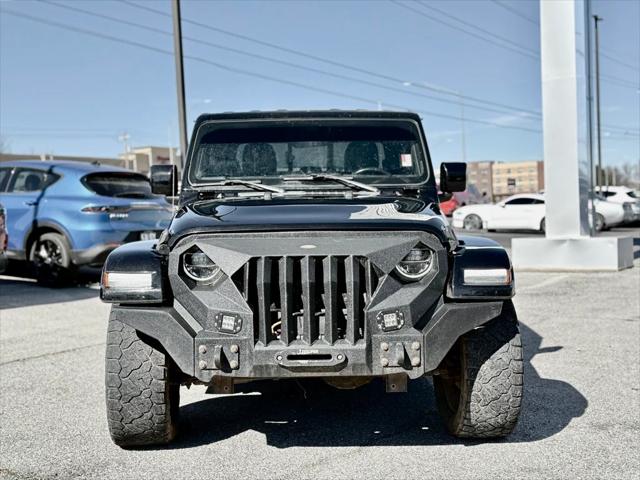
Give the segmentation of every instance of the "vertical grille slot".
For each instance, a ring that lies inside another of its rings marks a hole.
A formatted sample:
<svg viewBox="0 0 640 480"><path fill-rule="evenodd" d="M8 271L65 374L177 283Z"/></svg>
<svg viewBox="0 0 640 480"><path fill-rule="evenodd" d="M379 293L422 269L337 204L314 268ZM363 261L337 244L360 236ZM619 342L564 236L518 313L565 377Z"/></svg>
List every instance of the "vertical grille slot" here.
<svg viewBox="0 0 640 480"><path fill-rule="evenodd" d="M263 345L267 345L274 336L271 330L271 317L271 295L272 263L270 258L266 257L258 258L257 278L258 306L257 304L258 318L258 339ZM255 308L254 313L255 316Z"/></svg>
<svg viewBox="0 0 640 480"><path fill-rule="evenodd" d="M346 330L345 337L350 344L355 344L356 340L360 337L360 330L363 298L361 298L360 281L361 277L360 273L361 265L357 258L353 256L349 256L345 258L344 263L346 294L345 298L346 310Z"/></svg>
<svg viewBox="0 0 640 480"><path fill-rule="evenodd" d="M297 337L297 321L293 315L293 302L295 294L294 289L294 259L291 257L282 257L279 261L280 318L281 326L280 340L287 345Z"/></svg>
<svg viewBox="0 0 640 480"><path fill-rule="evenodd" d="M316 257L309 257L303 257L300 261L300 271L302 279L302 308L303 312L302 333L302 338L304 342L310 345L319 338L319 319L316 315L317 311L316 306L317 293L316 288Z"/></svg>
<svg viewBox="0 0 640 480"><path fill-rule="evenodd" d="M338 313L339 309L338 304L338 258L329 256L323 259L323 271L325 317L324 328L324 339L332 345L338 338Z"/></svg>

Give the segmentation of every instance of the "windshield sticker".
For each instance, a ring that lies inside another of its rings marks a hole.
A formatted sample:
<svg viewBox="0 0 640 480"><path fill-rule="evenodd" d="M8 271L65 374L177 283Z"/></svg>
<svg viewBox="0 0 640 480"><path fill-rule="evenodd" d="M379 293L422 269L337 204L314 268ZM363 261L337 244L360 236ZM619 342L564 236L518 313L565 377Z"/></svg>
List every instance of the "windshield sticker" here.
<svg viewBox="0 0 640 480"><path fill-rule="evenodd" d="M400 155L401 167L412 167L412 155L410 154L402 154Z"/></svg>

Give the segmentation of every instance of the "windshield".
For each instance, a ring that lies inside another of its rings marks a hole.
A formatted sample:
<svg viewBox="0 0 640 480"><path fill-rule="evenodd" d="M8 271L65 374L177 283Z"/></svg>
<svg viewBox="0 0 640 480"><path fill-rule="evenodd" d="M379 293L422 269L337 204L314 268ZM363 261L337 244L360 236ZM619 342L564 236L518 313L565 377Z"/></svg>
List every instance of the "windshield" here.
<svg viewBox="0 0 640 480"><path fill-rule="evenodd" d="M413 123L405 121L359 121L351 126L342 121L318 121L308 120L292 122L264 122L260 125L243 123L219 125L213 124L201 135L195 150L189 173L190 183L194 185L212 182L225 178L257 179L266 184L291 185L291 177L318 174L345 176L366 184L400 184L421 183L427 178L428 173L418 130ZM311 188L316 188L320 182L313 182ZM336 188L336 182L329 182L332 188Z"/></svg>
<svg viewBox="0 0 640 480"><path fill-rule="evenodd" d="M83 178L83 182L87 188L98 195L110 197L139 198L148 198L152 197L151 187L148 178L141 174L122 172L110 172L108 173L95 173L87 175Z"/></svg>

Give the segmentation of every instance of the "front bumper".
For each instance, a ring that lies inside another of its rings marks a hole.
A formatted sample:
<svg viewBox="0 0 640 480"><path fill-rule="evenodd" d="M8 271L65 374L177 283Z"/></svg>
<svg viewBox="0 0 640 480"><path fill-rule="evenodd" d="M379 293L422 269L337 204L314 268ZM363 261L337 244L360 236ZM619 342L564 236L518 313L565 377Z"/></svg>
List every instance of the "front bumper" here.
<svg viewBox="0 0 640 480"><path fill-rule="evenodd" d="M158 341L185 375L209 384L216 377L228 377L240 379L283 378L299 377L382 376L402 374L414 379L435 370L460 336L492 320L501 314L504 301L442 303L430 313L430 317L422 328L411 328L401 332L376 333L353 344L341 340L331 345L316 342L313 346L297 342L286 345L282 342L273 342L266 346L255 344L252 337L217 334L203 329L181 306L151 308L114 305L111 312L111 319L120 321Z"/></svg>

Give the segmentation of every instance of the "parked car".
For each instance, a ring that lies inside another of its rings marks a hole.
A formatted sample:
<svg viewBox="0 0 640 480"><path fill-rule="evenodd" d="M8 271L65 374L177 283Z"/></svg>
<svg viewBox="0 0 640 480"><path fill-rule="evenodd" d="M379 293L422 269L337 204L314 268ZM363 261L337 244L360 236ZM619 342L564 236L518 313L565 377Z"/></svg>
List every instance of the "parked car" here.
<svg viewBox="0 0 640 480"><path fill-rule="evenodd" d="M100 266L109 253L118 246L131 241L156 238L168 225L172 215L172 207L163 197L152 194L150 183L146 176L125 169L79 162L61 161L17 161L0 163L0 200L7 210L7 228L9 235L7 255L10 259L27 260L32 263L39 281L52 285L70 277L76 267L82 265Z"/></svg>
<svg viewBox="0 0 640 480"><path fill-rule="evenodd" d="M462 192L456 192L450 195L448 199L440 202L440 209L443 214L447 216L451 216L455 210L459 207L472 204L483 204L487 202L486 198L482 196L473 184L468 184L466 190Z"/></svg>
<svg viewBox="0 0 640 480"><path fill-rule="evenodd" d="M7 265L7 258L6 254L8 238L8 234L6 228L6 211L3 205L0 202L0 273L4 273L6 269Z"/></svg>
<svg viewBox="0 0 640 480"><path fill-rule="evenodd" d="M437 191L419 115L410 113L349 111L299 112L280 111L205 115L196 120L184 171L179 212L158 242L134 242L112 251L103 268L101 299L113 303L108 329L106 372L108 424L113 442L124 447L169 443L176 433L180 384L206 384L213 393L233 393L234 384L250 380L316 377L338 388L356 388L379 376L385 379L388 392L404 391L409 380L433 374L437 404L450 433L462 437L496 438L512 432L518 418L522 395L523 360L518 323L511 299L514 293L512 268L506 251L496 242L478 237L456 237L437 208ZM441 166L442 190L449 192L464 190L466 164L446 163ZM151 180L158 194L173 183L171 166L152 166Z"/></svg>
<svg viewBox="0 0 640 480"><path fill-rule="evenodd" d="M478 230L482 229L493 230L532 230L545 231L545 222L546 208L543 194L516 194L496 204L472 205L458 208L453 214L452 225L456 228L462 228L468 230ZM629 218L631 206L615 204L601 199L595 199L595 230L600 231L621 224Z"/></svg>
<svg viewBox="0 0 640 480"><path fill-rule="evenodd" d="M460 206L455 196L456 195L452 195L446 200L440 200L440 209L443 215L447 216L451 216L456 209Z"/></svg>
<svg viewBox="0 0 640 480"><path fill-rule="evenodd" d="M606 200L613 203L624 204L629 202L633 213L633 217L631 221L636 221L640 220L640 198L633 189L623 186L610 186L608 187L596 187L596 192Z"/></svg>

